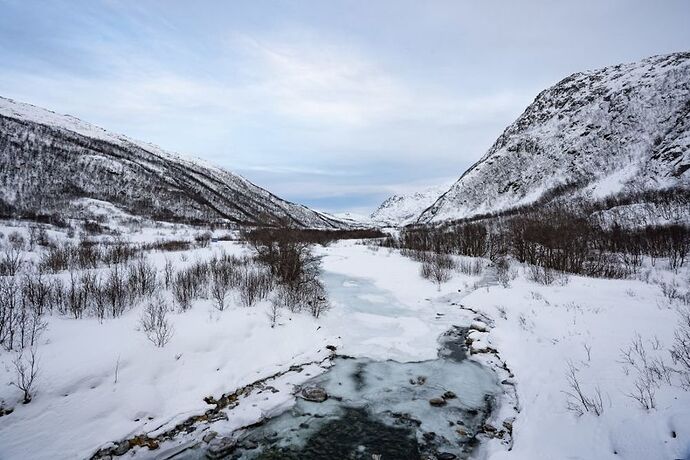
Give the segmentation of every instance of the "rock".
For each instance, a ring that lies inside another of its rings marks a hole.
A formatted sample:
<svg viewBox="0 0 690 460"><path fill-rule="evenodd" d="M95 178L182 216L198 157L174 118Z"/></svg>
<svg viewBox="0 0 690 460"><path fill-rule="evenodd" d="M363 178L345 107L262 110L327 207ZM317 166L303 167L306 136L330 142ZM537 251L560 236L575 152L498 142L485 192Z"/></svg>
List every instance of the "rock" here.
<svg viewBox="0 0 690 460"><path fill-rule="evenodd" d="M206 456L211 459L219 459L227 457L236 447L236 442L233 438L227 437L220 438L216 438L212 440L206 452Z"/></svg>
<svg viewBox="0 0 690 460"><path fill-rule="evenodd" d="M226 412L221 411L217 412L217 413L209 415L207 420L212 423L218 421L222 420L226 421L228 420L228 416Z"/></svg>
<svg viewBox="0 0 690 460"><path fill-rule="evenodd" d="M503 423L503 427L510 433L512 434L513 426L513 424L512 420L505 420Z"/></svg>
<svg viewBox="0 0 690 460"><path fill-rule="evenodd" d="M437 460L453 460L457 458L458 457L454 454L447 452L441 452L436 455Z"/></svg>
<svg viewBox="0 0 690 460"><path fill-rule="evenodd" d="M441 407L446 405L447 403L445 399L441 398L433 398L429 400L429 404L432 406L437 407Z"/></svg>
<svg viewBox="0 0 690 460"><path fill-rule="evenodd" d="M496 437L497 432L497 428L489 424L484 424L480 430L490 438L492 438Z"/></svg>
<svg viewBox="0 0 690 460"><path fill-rule="evenodd" d="M113 449L112 453L117 456L121 456L128 452L130 448L129 442L121 442Z"/></svg>
<svg viewBox="0 0 690 460"><path fill-rule="evenodd" d="M427 379L427 377L423 376L419 376L415 379L410 379L410 383L413 385L423 385L426 383Z"/></svg>
<svg viewBox="0 0 690 460"><path fill-rule="evenodd" d="M203 436L202 440L206 443L210 443L217 435L217 432L213 431L211 431L209 432Z"/></svg>
<svg viewBox="0 0 690 460"><path fill-rule="evenodd" d="M436 437L436 433L434 432L426 432L422 434L425 441L431 441L435 439Z"/></svg>
<svg viewBox="0 0 690 460"><path fill-rule="evenodd" d="M255 441L251 439L247 439L242 442L242 447L247 450L253 450L257 448L258 448L258 443Z"/></svg>
<svg viewBox="0 0 690 460"><path fill-rule="evenodd" d="M488 328L487 324L481 321L475 321L470 325L470 329L473 329L477 331L483 332L487 332Z"/></svg>
<svg viewBox="0 0 690 460"><path fill-rule="evenodd" d="M315 387L307 387L302 389L301 393L301 397L307 401L316 402L320 403L328 399L328 394L323 388L314 386Z"/></svg>
<svg viewBox="0 0 690 460"><path fill-rule="evenodd" d="M336 346L332 345L327 345L326 348L332 352L335 352L337 348Z"/></svg>
<svg viewBox="0 0 690 460"><path fill-rule="evenodd" d="M455 399L456 398L456 394L454 392L450 391L446 391L443 395L442 398L445 400L451 399Z"/></svg>

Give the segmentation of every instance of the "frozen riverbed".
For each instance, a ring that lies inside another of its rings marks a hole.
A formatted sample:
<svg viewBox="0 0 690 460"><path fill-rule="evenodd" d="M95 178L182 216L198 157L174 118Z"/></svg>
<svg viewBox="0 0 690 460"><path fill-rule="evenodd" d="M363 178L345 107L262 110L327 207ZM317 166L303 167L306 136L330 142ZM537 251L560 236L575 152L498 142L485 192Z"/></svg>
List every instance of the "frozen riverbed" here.
<svg viewBox="0 0 690 460"><path fill-rule="evenodd" d="M464 351L465 336L463 328L453 327L436 342L437 356L432 359L410 362L343 356L336 358L328 371L304 383L301 388L317 388L326 392L327 400L319 402L298 398L293 406L257 427L233 433L239 447L227 452L227 458L258 459L329 459L338 458L369 459L374 458L419 459L429 454L445 458L463 458L471 452L476 442L475 437L494 405L495 397L501 390L494 372L475 362L465 359ZM415 324L423 330L429 330L417 310L402 304L389 292L376 286L372 280L328 272L323 277L334 305L330 321L347 320L341 327L346 349L356 350L373 349L377 341L385 345L394 336L403 341L406 337L405 325ZM187 452L181 458L202 458L208 454L208 446ZM388 353L389 344L380 354Z"/></svg>

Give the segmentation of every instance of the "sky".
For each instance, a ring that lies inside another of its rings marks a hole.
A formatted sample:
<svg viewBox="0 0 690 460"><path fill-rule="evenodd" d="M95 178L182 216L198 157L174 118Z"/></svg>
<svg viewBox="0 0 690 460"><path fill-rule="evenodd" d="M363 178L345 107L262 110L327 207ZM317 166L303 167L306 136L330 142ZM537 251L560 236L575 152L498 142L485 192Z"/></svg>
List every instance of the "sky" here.
<svg viewBox="0 0 690 460"><path fill-rule="evenodd" d="M368 214L391 193L404 193L455 180L482 155L539 92L572 73L671 52L690 50L690 1L584 0L573 2L551 1L331 0L295 1L279 0L187 1L167 0L0 0L0 95L76 116L101 127L190 156L198 157L235 172L282 197L323 211Z"/></svg>

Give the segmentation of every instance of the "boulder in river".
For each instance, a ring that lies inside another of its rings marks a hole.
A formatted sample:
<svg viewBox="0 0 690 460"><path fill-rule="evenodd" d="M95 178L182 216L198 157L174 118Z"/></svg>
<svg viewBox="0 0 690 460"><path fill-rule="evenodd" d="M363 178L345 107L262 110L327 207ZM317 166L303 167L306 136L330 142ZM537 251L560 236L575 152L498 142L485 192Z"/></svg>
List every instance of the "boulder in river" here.
<svg viewBox="0 0 690 460"><path fill-rule="evenodd" d="M441 407L446 405L447 403L445 399L441 398L433 398L429 400L429 404L432 406L437 407Z"/></svg>
<svg viewBox="0 0 690 460"><path fill-rule="evenodd" d="M310 387L306 387L301 390L301 397L307 401L316 402L320 403L328 399L328 394L323 388L315 386Z"/></svg>

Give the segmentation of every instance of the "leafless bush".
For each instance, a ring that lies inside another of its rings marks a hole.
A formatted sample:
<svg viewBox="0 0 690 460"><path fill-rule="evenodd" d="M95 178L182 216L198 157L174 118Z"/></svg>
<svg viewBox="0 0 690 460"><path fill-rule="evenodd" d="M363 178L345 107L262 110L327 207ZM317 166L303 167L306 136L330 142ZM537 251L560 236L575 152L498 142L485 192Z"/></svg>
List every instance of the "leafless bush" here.
<svg viewBox="0 0 690 460"><path fill-rule="evenodd" d="M169 342L173 335L174 329L171 323L167 318L168 308L160 297L154 297L146 305L141 317L140 322L141 326L149 340L157 347L163 347Z"/></svg>
<svg viewBox="0 0 690 460"><path fill-rule="evenodd" d="M325 289L322 283L316 279L312 281L302 288L305 291L306 305L309 311L314 317L318 319L322 313L330 307Z"/></svg>
<svg viewBox="0 0 690 460"><path fill-rule="evenodd" d="M111 313L112 317L119 317L126 309L128 302L127 282L124 270L117 265L114 265L105 276L103 288L105 299Z"/></svg>
<svg viewBox="0 0 690 460"><path fill-rule="evenodd" d="M46 323L37 309L25 297L23 288L15 278L5 277L0 277L0 345L7 350L20 350L26 347L35 345L41 333L46 327Z"/></svg>
<svg viewBox="0 0 690 460"><path fill-rule="evenodd" d="M195 291L193 278L190 273L183 271L177 273L172 288L173 296L181 311L186 311L191 307L191 303L194 298L194 291Z"/></svg>
<svg viewBox="0 0 690 460"><path fill-rule="evenodd" d="M270 292L273 286L272 278L269 272L262 269L250 267L244 267L239 285L239 292L240 302L243 306L248 307L255 305L258 301L266 299Z"/></svg>
<svg viewBox="0 0 690 460"><path fill-rule="evenodd" d="M208 247L211 241L212 237L212 233L207 231L202 233L197 234L194 238L196 242L200 247L205 248L203 247Z"/></svg>
<svg viewBox="0 0 690 460"><path fill-rule="evenodd" d="M592 395L586 394L581 385L578 376L579 370L569 359L566 375L568 386L568 391L564 391L567 397L566 408L580 416L586 413L590 413L599 416L603 414L604 408L602 393L600 387L596 386Z"/></svg>
<svg viewBox="0 0 690 460"><path fill-rule="evenodd" d="M28 302L31 307L39 316L44 314L45 311L50 308L51 288L50 281L40 272L25 273L22 284L22 294L24 299Z"/></svg>
<svg viewBox="0 0 690 460"><path fill-rule="evenodd" d="M423 278L431 280L437 284L439 290L441 289L441 284L450 280L451 276L450 269L448 263L448 259L453 260L446 256L437 255L429 262L424 262L420 270L420 273Z"/></svg>
<svg viewBox="0 0 690 460"><path fill-rule="evenodd" d="M621 351L622 362L625 367L626 374L629 374L630 370L635 371L634 391L625 395L639 403L641 407L648 410L656 407L656 392L662 382L671 385L671 379L672 369L666 365L662 358L658 356L653 357L649 355L640 335L637 334L628 348Z"/></svg>
<svg viewBox="0 0 690 460"><path fill-rule="evenodd" d="M165 290L170 290L174 279L174 270L172 261L166 258L163 271L163 282Z"/></svg>
<svg viewBox="0 0 690 460"><path fill-rule="evenodd" d="M221 311L224 311L227 296L230 290L230 278L229 273L222 271L213 271L213 280L211 286L211 295L215 303L216 308Z"/></svg>
<svg viewBox="0 0 690 460"><path fill-rule="evenodd" d="M2 252L0 255L0 276L15 276L20 270L24 262L22 250L14 245L10 244L3 248Z"/></svg>
<svg viewBox="0 0 690 460"><path fill-rule="evenodd" d="M104 261L107 265L112 265L123 264L133 259L139 253L139 249L119 239L112 244L105 246L102 257Z"/></svg>
<svg viewBox="0 0 690 460"><path fill-rule="evenodd" d="M537 283L545 285L549 285L553 284L556 280L556 274L554 270L536 265L530 265L528 268L527 275L528 279Z"/></svg>
<svg viewBox="0 0 690 460"><path fill-rule="evenodd" d="M145 257L140 257L128 267L128 288L133 299L135 299L152 296L158 290L157 277L157 272L154 266L148 263Z"/></svg>
<svg viewBox="0 0 690 460"><path fill-rule="evenodd" d="M35 384L39 369L36 348L30 348L28 357L23 349L12 362L16 372L15 379L11 384L15 386L23 392L23 403L28 404L33 398L35 391Z"/></svg>
<svg viewBox="0 0 690 460"><path fill-rule="evenodd" d="M663 282L663 281L659 283L663 296L671 303L679 302L686 305L690 305L690 291L683 292L680 285L675 278L669 283Z"/></svg>
<svg viewBox="0 0 690 460"><path fill-rule="evenodd" d="M52 273L57 273L67 269L69 265L69 251L67 246L56 246L48 247L47 251L42 256L39 265L40 269Z"/></svg>
<svg viewBox="0 0 690 460"><path fill-rule="evenodd" d="M511 279L510 272L510 263L506 257L498 257L495 261L494 265L495 265L497 280L504 288L509 288Z"/></svg>
<svg viewBox="0 0 690 460"><path fill-rule="evenodd" d="M690 308L685 308L680 310L680 319L678 327L675 332L673 345L670 351L674 364L680 366L679 373L681 380L681 385L685 390L690 390Z"/></svg>
<svg viewBox="0 0 690 460"><path fill-rule="evenodd" d="M271 328L275 328L277 322L280 317L280 312L282 304L282 300L274 296L271 299L267 314Z"/></svg>
<svg viewBox="0 0 690 460"><path fill-rule="evenodd" d="M484 264L482 260L477 258L475 259L467 259L463 257L458 264L458 270L462 273L466 275L473 276L478 276L482 274L484 268Z"/></svg>

